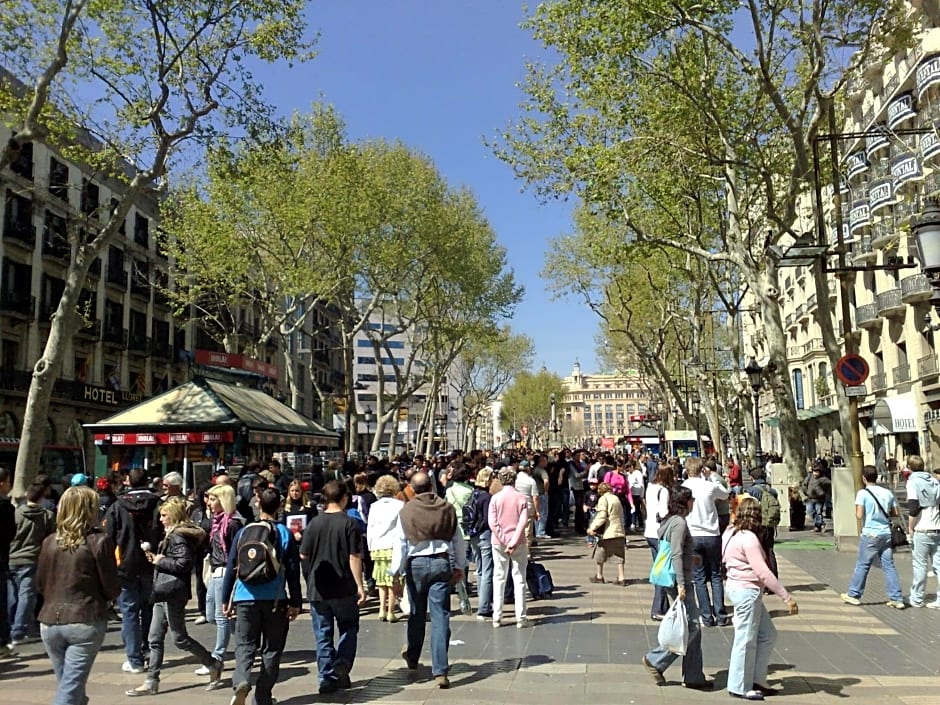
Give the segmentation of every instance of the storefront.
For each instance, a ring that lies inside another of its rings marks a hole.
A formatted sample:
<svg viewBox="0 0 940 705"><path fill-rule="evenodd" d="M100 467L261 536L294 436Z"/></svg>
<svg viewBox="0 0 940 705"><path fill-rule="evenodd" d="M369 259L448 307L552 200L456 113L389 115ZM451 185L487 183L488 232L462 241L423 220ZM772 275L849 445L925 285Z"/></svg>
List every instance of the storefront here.
<svg viewBox="0 0 940 705"><path fill-rule="evenodd" d="M183 473L188 487L194 480L193 467L239 466L254 458L266 461L276 452L314 452L337 449L341 435L324 428L261 390L225 382L198 377L169 391L86 427L93 434L96 449L94 469L97 476L111 470L146 469L153 475L161 475L173 470Z"/></svg>
<svg viewBox="0 0 940 705"><path fill-rule="evenodd" d="M632 432L622 439L625 449L632 453L650 453L657 456L661 454L661 438L658 430L649 426L641 424L635 428Z"/></svg>

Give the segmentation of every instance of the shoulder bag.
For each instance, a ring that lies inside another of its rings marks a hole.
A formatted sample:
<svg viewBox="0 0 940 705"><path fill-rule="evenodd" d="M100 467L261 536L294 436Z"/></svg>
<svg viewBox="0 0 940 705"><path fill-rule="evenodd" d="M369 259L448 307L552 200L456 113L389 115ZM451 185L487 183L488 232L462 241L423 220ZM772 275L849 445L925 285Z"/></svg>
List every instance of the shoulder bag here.
<svg viewBox="0 0 940 705"><path fill-rule="evenodd" d="M892 548L908 545L908 541L906 533L900 523L899 517L893 517L888 514L875 495L868 487L864 489L872 498L880 510L886 517L889 523L891 535L891 544Z"/></svg>

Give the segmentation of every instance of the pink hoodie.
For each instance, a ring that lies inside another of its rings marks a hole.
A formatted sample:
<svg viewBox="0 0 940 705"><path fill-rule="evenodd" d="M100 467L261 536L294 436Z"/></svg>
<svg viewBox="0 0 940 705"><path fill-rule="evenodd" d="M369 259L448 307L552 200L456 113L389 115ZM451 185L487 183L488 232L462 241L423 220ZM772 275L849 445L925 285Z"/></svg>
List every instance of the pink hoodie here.
<svg viewBox="0 0 940 705"><path fill-rule="evenodd" d="M491 500L489 505L488 524L491 530L491 541L493 545L501 545L507 548L515 548L524 538L524 534L528 518L528 504L526 496L521 493L511 486L504 486Z"/></svg>

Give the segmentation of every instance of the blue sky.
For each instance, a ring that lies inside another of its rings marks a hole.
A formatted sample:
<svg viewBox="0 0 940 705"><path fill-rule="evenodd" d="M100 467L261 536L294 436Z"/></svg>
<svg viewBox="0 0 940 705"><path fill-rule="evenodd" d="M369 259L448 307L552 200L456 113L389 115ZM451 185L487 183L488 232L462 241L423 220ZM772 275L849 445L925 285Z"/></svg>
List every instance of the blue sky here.
<svg viewBox="0 0 940 705"><path fill-rule="evenodd" d="M476 195L500 241L507 248L509 262L527 293L512 322L513 330L529 335L536 344L535 368L543 365L561 375L569 374L576 357L586 372L594 371L597 318L575 299L553 301L539 275L549 239L570 230L571 203L540 203L532 193L521 193L522 183L482 143L517 114L522 93L515 85L523 79L525 60L537 58L540 48L519 25L523 17L522 4L509 0L312 0L308 11L311 29L320 32L319 55L312 63L288 70L282 66L256 75L266 86L267 96L284 114L306 110L320 97L335 106L348 125L351 138L395 138L430 156L451 184L468 186Z"/></svg>

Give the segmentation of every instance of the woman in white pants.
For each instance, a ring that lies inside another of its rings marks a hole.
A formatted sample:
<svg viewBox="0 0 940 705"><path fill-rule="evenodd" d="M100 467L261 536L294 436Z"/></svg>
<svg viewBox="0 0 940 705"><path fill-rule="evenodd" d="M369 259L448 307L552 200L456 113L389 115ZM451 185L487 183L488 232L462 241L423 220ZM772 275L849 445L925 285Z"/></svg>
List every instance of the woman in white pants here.
<svg viewBox="0 0 940 705"><path fill-rule="evenodd" d="M528 554L525 538L525 531L528 520L528 499L514 487L516 472L509 466L499 470L498 476L502 487L494 496L489 504L488 523L491 532L492 550L494 566L493 589L493 627L500 628L504 601L506 581L511 571L514 589L514 603L517 629L528 626L525 597L526 585L525 579Z"/></svg>

